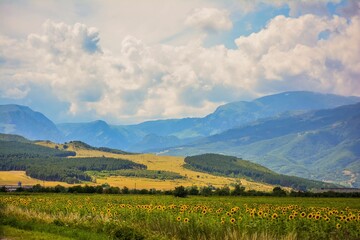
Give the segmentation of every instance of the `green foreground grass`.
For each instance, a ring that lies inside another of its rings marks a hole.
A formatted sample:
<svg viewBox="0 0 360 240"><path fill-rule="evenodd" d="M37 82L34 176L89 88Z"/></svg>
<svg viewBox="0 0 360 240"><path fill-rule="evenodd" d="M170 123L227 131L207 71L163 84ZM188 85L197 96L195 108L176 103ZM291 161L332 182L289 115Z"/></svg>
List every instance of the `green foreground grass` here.
<svg viewBox="0 0 360 240"><path fill-rule="evenodd" d="M176 198L172 196L72 194L0 194L0 224L2 228L1 235L6 239L152 239L269 239L360 239L360 203L359 199L325 198L227 197L200 197Z"/></svg>

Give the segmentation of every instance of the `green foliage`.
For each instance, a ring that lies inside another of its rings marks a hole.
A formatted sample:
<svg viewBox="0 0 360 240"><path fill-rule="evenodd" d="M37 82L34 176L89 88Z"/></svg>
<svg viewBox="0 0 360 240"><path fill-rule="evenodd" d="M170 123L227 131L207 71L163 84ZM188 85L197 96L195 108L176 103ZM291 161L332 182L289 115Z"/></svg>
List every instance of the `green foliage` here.
<svg viewBox="0 0 360 240"><path fill-rule="evenodd" d="M217 154L205 154L201 155L187 157L185 159L185 167L210 173L215 174L223 175L233 177L244 177L256 181L264 182L269 184L285 186L295 188L293 189L305 190L313 188L329 187L333 187L335 185L316 181L308 180L302 178L278 174L258 164L252 163L251 162L234 157Z"/></svg>
<svg viewBox="0 0 360 240"><path fill-rule="evenodd" d="M197 186L192 186L187 189L189 195L199 195L200 192Z"/></svg>
<svg viewBox="0 0 360 240"><path fill-rule="evenodd" d="M181 197L183 198L187 196L188 194L188 193L184 186L178 186L180 187L175 187L174 191L173 193L175 197Z"/></svg>
<svg viewBox="0 0 360 240"><path fill-rule="evenodd" d="M31 177L43 180L60 181L71 183L78 183L81 181L90 181L91 177L84 171L99 171L106 170L108 171L124 169L146 169L145 165L135 163L131 161L122 159L106 158L64 158L68 156L75 156L75 152L62 151L28 143L16 142L7 142L1 141L0 150L0 170L23 170Z"/></svg>
<svg viewBox="0 0 360 240"><path fill-rule="evenodd" d="M9 157L25 158L30 157L30 158L45 157L61 157L76 156L76 152L67 151L63 151L42 146L41 146L31 143L12 141L1 141L0 139L0 158Z"/></svg>
<svg viewBox="0 0 360 240"><path fill-rule="evenodd" d="M140 232L133 228L128 227L124 226L126 227L122 227L115 230L113 235L115 240L142 240L146 238L140 233Z"/></svg>
<svg viewBox="0 0 360 240"><path fill-rule="evenodd" d="M126 170L105 171L94 171L88 172L88 174L97 178L104 178L112 176L124 176L128 177L145 178L155 179L166 180L182 179L185 178L185 177L177 173L169 171L156 170L136 169L124 169Z"/></svg>
<svg viewBox="0 0 360 240"><path fill-rule="evenodd" d="M9 134L4 134L0 133L0 141L7 141L14 142L14 141L18 142L31 143L31 141L19 135Z"/></svg>
<svg viewBox="0 0 360 240"><path fill-rule="evenodd" d="M285 196L287 195L285 190L284 190L279 187L275 187L273 190L273 195L276 196L280 197Z"/></svg>
<svg viewBox="0 0 360 240"><path fill-rule="evenodd" d="M238 184L237 184L233 187L235 188L231 191L231 195L234 196L239 196L244 195L245 189L246 188Z"/></svg>

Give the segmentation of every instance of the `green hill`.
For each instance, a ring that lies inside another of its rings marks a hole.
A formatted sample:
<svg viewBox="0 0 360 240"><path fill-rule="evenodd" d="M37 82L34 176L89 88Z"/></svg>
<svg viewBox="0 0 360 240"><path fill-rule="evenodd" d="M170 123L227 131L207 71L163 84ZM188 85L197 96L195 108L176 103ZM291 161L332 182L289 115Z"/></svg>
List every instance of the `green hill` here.
<svg viewBox="0 0 360 240"><path fill-rule="evenodd" d="M251 124L228 130L222 133L205 138L191 144L167 150L165 154L176 155L187 155L204 154L210 152L236 156L248 159L269 168L274 171L288 175L293 175L306 178L335 183L352 187L360 187L360 181L360 103L348 105L332 109L314 111L303 114L290 114L273 118L260 120Z"/></svg>
<svg viewBox="0 0 360 240"><path fill-rule="evenodd" d="M14 141L18 142L31 143L31 141L23 137L23 136L11 134L4 134L0 133L0 141Z"/></svg>
<svg viewBox="0 0 360 240"><path fill-rule="evenodd" d="M217 174L231 177L246 178L259 182L269 183L269 184L285 186L300 190L307 190L315 188L329 187L333 187L336 185L317 181L315 181L297 177L278 174L260 165L239 158L217 154L203 154L201 155L191 156L185 158L185 167L196 170L202 171L213 174Z"/></svg>

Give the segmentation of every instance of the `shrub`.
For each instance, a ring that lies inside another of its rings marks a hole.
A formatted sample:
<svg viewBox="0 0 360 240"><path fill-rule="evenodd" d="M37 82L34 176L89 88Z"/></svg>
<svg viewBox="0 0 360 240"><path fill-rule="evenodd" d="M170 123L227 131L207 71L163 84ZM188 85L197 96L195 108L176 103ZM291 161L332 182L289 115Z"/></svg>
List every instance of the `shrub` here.
<svg viewBox="0 0 360 240"><path fill-rule="evenodd" d="M115 229L114 235L114 239L121 240L142 240L146 238L138 231L132 228L128 227L122 227L116 230Z"/></svg>
<svg viewBox="0 0 360 240"><path fill-rule="evenodd" d="M178 186L180 187L176 187L173 193L175 197L185 197L189 194L188 193L185 188L184 186Z"/></svg>

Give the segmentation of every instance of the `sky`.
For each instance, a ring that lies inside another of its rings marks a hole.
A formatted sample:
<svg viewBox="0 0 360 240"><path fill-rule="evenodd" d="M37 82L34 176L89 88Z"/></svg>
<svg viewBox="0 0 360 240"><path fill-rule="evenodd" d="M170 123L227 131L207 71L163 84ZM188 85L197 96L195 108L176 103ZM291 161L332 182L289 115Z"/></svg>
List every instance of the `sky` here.
<svg viewBox="0 0 360 240"><path fill-rule="evenodd" d="M208 0L60 0L0 0L0 104L16 104L25 105L43 113L56 123L69 122L85 122L101 119L113 124L125 124L138 123L147 120L205 116L215 110L218 106L229 102L254 99L266 95L287 91L312 91L350 96L360 96L360 1L354 0L226 0L222 1Z"/></svg>

